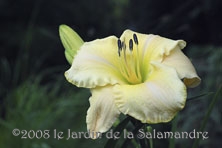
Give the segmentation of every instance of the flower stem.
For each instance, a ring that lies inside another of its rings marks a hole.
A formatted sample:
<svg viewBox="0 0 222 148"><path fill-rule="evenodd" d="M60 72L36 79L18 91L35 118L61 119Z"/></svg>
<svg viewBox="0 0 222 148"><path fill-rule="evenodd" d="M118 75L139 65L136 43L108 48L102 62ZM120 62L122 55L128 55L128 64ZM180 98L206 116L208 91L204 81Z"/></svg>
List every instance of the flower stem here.
<svg viewBox="0 0 222 148"><path fill-rule="evenodd" d="M151 137L149 140L149 142L150 148L153 148L153 141ZM152 133L150 132L152 132L152 127L150 126L147 127L148 132Z"/></svg>
<svg viewBox="0 0 222 148"><path fill-rule="evenodd" d="M142 147L141 143L141 139L136 139L132 138L134 139L127 138L126 139L122 145L121 147L128 147L130 143L130 142L137 148L141 148ZM134 136L135 135L137 135L135 134L139 131L138 130L143 126L139 125L135 127L132 132Z"/></svg>
<svg viewBox="0 0 222 148"><path fill-rule="evenodd" d="M172 128L171 129L174 134L175 132L177 127L178 117L178 116L179 115L175 116L174 120L172 122ZM169 141L169 148L175 148L175 139L173 138L172 137Z"/></svg>
<svg viewBox="0 0 222 148"><path fill-rule="evenodd" d="M119 134L121 134L130 120L130 117L129 116L127 117L120 123L119 124L114 130L115 133L117 131L121 133ZM117 140L112 138L108 140L104 147L105 148L111 148L115 147L115 146L118 141L118 138Z"/></svg>

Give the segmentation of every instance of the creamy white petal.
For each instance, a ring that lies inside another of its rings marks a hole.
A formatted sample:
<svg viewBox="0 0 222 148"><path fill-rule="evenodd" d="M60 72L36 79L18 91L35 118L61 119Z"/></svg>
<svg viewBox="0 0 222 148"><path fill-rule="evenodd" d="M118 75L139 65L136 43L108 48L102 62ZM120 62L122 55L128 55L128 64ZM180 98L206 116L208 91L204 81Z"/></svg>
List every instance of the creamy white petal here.
<svg viewBox="0 0 222 148"><path fill-rule="evenodd" d="M162 63L172 67L175 68L181 80L182 79L183 79L186 86L190 87L194 87L198 85L200 85L199 84L201 80L199 76L197 75L196 71L191 62L186 55L184 55L182 51L178 48L175 49L169 54L170 55L165 57Z"/></svg>
<svg viewBox="0 0 222 148"><path fill-rule="evenodd" d="M177 72L173 68L160 64L161 63L151 62L152 68L151 73L149 77L146 82L136 85L117 85L114 90L115 94L115 102L117 106L122 113L127 114L139 120L144 123L154 123L167 122L173 119L177 112L183 108L185 104L186 98L186 88L185 86L178 76Z"/></svg>
<svg viewBox="0 0 222 148"><path fill-rule="evenodd" d="M102 39L99 39L89 42L84 43L81 47L74 59L71 68L67 71L65 72L65 76L68 81L79 87L94 88L98 86L104 86L109 84L114 85L112 84L123 83L123 77L119 72L118 66L119 62L118 59L118 55L117 38L113 36Z"/></svg>
<svg viewBox="0 0 222 148"><path fill-rule="evenodd" d="M153 61L161 62L165 56L168 56L173 49L178 48L182 49L186 46L186 42L182 40L173 40L163 37L157 35L149 34L143 34L135 32L130 30L125 30L121 37L122 41L123 39L127 44L131 38L132 39L135 33L138 39L138 45L134 45L136 51L137 48L139 55L138 59L140 62L140 67L143 78L144 79L146 79L148 75L150 68L150 62Z"/></svg>
<svg viewBox="0 0 222 148"><path fill-rule="evenodd" d="M106 87L97 88L90 90L92 91L92 95L90 98L90 107L87 112L86 123L87 121L87 129L91 132L98 132L102 133L108 131L111 127L118 117L120 113L114 102L113 90L113 86L104 86ZM96 136L93 137L96 138Z"/></svg>

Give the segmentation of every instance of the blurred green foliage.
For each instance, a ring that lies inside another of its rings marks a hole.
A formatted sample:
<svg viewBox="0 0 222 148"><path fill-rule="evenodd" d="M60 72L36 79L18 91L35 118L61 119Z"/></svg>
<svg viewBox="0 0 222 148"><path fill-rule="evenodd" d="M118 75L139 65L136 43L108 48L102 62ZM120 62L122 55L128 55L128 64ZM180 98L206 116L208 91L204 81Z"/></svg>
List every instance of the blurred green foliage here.
<svg viewBox="0 0 222 148"><path fill-rule="evenodd" d="M0 147L42 148L69 147L103 147L108 139L92 140L86 139L56 140L51 137L47 140L41 139L21 139L21 136L16 137L11 134L14 128L29 130L48 130L52 131L55 129L66 132L68 128L74 131L86 131L85 115L89 106L88 99L90 95L89 90L81 89L77 88L66 81L63 75L64 71L68 69L70 65L65 61L64 49L59 38L58 30L60 24L66 24L72 27L83 39L87 41L108 36L114 34L118 36L127 28L140 32L147 33L152 33L175 39L183 39L188 42L188 46L184 51L191 59L195 66L199 75L203 79L201 85L194 89L188 89L189 93L189 97L207 92L215 92L222 83L222 49L221 45L222 37L222 23L221 19L222 13L222 0L190 0L186 1L178 0L143 0L139 1L135 0L96 0L92 1L88 0L67 0L61 1L57 0L51 1L35 0L31 1L27 0L1 0L0 3L0 52L0 133ZM207 96L200 99L187 102L185 109L179 113L176 130L181 131L189 131L200 128L200 123L212 97ZM211 147L219 148L222 144L221 140L222 130L222 110L221 106L222 102L221 96L213 110L205 130L209 132L209 139L200 142L200 147L204 148ZM180 139L175 141L177 147L183 148L188 147L194 141L191 139ZM169 143L167 140L161 141L156 140L153 147L165 147ZM171 129L171 123L164 125L156 125L154 128L165 130Z"/></svg>

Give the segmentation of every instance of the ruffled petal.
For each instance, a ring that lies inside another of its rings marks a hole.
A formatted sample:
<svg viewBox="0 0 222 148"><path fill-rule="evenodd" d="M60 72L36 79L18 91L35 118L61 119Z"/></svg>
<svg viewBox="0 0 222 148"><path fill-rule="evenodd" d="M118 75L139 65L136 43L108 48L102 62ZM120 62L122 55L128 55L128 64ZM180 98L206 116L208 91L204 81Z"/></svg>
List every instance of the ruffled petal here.
<svg viewBox="0 0 222 148"><path fill-rule="evenodd" d="M111 127L115 121L118 117L120 113L114 102L113 90L113 86L107 86L105 87L97 88L90 90L92 91L92 95L90 98L90 107L87 112L86 123L87 121L87 129L91 132L95 134L97 133L95 132L99 132L102 133L108 131ZM95 136L91 138L97 138L96 135Z"/></svg>
<svg viewBox="0 0 222 148"><path fill-rule="evenodd" d="M175 68L181 80L182 78L186 86L191 87L195 87L200 84L201 79L200 78L197 74L195 69L190 61L187 56L184 55L182 51L178 48L177 48L171 52L169 56L165 57L162 63Z"/></svg>
<svg viewBox="0 0 222 148"><path fill-rule="evenodd" d="M180 110L184 107L187 94L186 93L186 88L185 86L178 76L177 72L172 68L156 62L152 62L151 65L152 70L147 81L141 84L135 85L118 85L114 88L115 96L115 102L117 106L122 113L127 114L139 120L144 123L154 123L167 122L171 120L176 114Z"/></svg>
<svg viewBox="0 0 222 148"><path fill-rule="evenodd" d="M118 55L117 38L113 36L102 39L98 39L90 42L85 42L78 52L73 61L71 68L67 71L65 72L65 76L68 81L79 87L94 88L97 86L104 86L109 84L114 85L112 84L122 83L123 77L119 72L118 70L118 66L119 62Z"/></svg>
<svg viewBox="0 0 222 148"><path fill-rule="evenodd" d="M140 65L144 79L147 77L150 69L150 64L148 64L152 61L156 61L161 62L165 56L168 56L172 50L173 50L176 48L182 49L186 46L186 42L182 40L173 40L156 35L150 34L143 34L135 32L130 30L125 30L121 37L122 41L123 39L127 44L131 38L132 39L135 33L138 39L138 45L135 45L138 47L138 51L140 59Z"/></svg>

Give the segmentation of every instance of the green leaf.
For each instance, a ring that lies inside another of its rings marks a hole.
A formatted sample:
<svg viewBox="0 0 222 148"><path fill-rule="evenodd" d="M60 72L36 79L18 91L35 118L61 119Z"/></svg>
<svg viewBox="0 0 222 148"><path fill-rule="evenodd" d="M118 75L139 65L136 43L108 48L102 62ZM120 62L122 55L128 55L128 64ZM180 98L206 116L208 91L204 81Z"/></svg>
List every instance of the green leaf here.
<svg viewBox="0 0 222 148"><path fill-rule="evenodd" d="M222 94L222 86L221 84L219 88L212 99L208 108L202 121L201 124L199 131L202 132L203 132L205 128L209 118L214 107L218 99L221 98ZM193 144L192 148L198 148L199 146L200 138L196 138Z"/></svg>
<svg viewBox="0 0 222 148"><path fill-rule="evenodd" d="M201 97L211 95L215 93L213 92L209 92L205 93L195 96L188 98L187 97L187 101L190 101L198 99Z"/></svg>
<svg viewBox="0 0 222 148"><path fill-rule="evenodd" d="M84 42L80 36L73 30L68 26L63 24L59 26L59 32L60 38L65 49L65 56L67 60L71 65L73 60L74 58L74 57L79 49L83 44Z"/></svg>

